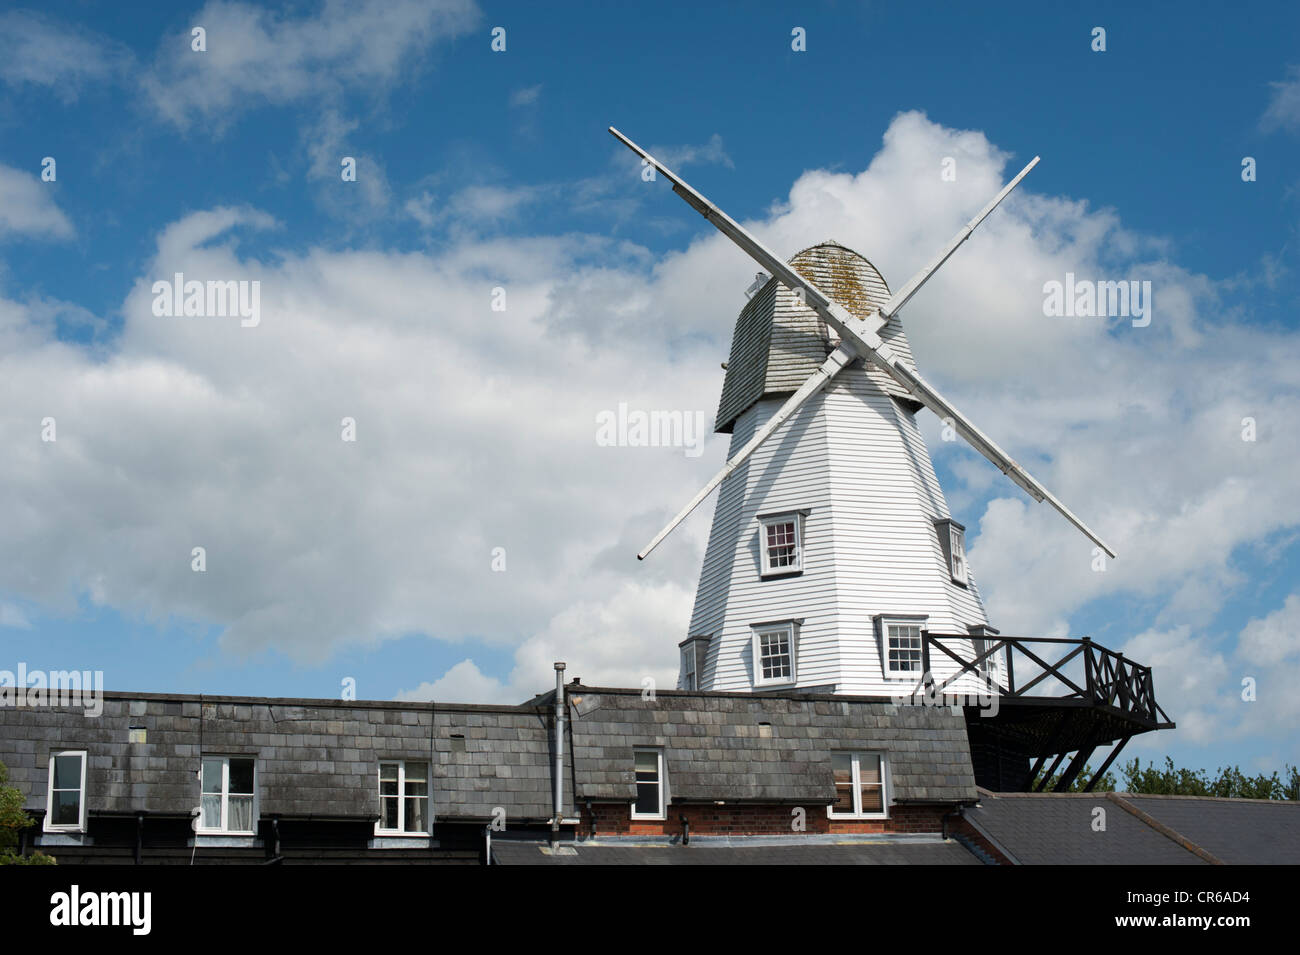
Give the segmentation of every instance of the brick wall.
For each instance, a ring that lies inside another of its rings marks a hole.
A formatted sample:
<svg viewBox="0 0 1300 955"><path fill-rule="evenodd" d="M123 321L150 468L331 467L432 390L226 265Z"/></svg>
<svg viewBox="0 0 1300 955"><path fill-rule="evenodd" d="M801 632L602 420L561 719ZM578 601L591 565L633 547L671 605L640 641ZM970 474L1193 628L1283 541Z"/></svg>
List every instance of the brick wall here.
<svg viewBox="0 0 1300 955"><path fill-rule="evenodd" d="M591 814L584 807L581 813L583 834L591 833L594 815L596 835L680 836L682 831L681 816L688 818L691 835L790 835L795 817L792 805L687 805L670 807L667 819L662 821L632 819L630 804L593 804ZM891 810L890 818L882 820L834 820L827 817L825 806L805 806L805 833L876 834L881 833L938 834L943 831L943 817L954 809L950 806L895 805Z"/></svg>

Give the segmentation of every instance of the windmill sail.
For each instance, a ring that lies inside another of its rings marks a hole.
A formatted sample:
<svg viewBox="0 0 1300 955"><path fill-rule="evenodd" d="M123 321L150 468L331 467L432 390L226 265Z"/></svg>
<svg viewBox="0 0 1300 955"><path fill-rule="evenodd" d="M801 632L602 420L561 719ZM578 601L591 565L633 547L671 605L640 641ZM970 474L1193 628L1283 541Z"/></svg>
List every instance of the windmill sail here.
<svg viewBox="0 0 1300 955"><path fill-rule="evenodd" d="M609 131L671 181L673 190L786 286L798 294L826 322L855 353L882 370L902 386L912 398L953 424L958 434L1037 501L1047 501L1072 524L1113 558L1116 554L1084 522L905 363L883 339L879 330L970 235L973 230L1003 199L1037 163L1037 156L916 276L884 308L893 310L888 316L878 309L866 319L860 319L781 259L696 190L612 126ZM638 557L643 557L693 509L694 503L676 517ZM775 431L771 429L746 450L737 465ZM707 493L697 495L696 504Z"/></svg>

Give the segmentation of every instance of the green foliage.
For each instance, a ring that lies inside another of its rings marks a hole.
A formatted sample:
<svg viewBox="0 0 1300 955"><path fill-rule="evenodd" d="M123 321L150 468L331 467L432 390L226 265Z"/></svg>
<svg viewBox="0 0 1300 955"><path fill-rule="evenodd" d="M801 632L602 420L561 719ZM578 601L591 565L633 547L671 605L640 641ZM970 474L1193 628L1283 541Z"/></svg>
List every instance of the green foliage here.
<svg viewBox="0 0 1300 955"><path fill-rule="evenodd" d="M1087 764L1065 792L1083 792L1094 775L1091 765ZM1092 791L1097 792L1114 791L1116 784L1116 780L1112 773L1108 772L1098 780ZM1053 792L1062 775L1058 773L1047 779L1046 785L1042 788L1042 792ZM1041 772L1035 779L1032 787L1036 789L1043 776Z"/></svg>
<svg viewBox="0 0 1300 955"><path fill-rule="evenodd" d="M1158 770L1153 762L1143 768L1137 758L1122 767L1126 791L1137 794L1182 795L1260 799L1293 800L1300 798L1300 769L1287 763L1285 778L1276 773L1245 776L1236 766L1221 768L1214 777L1205 770L1193 770L1175 767L1172 758L1165 757L1165 768Z"/></svg>
<svg viewBox="0 0 1300 955"><path fill-rule="evenodd" d="M23 810L23 795L19 789L7 785L8 777L7 767L0 761L0 865L23 864L55 864L54 858L37 851L27 857L19 855L16 850L18 844L20 831L33 825L33 819Z"/></svg>

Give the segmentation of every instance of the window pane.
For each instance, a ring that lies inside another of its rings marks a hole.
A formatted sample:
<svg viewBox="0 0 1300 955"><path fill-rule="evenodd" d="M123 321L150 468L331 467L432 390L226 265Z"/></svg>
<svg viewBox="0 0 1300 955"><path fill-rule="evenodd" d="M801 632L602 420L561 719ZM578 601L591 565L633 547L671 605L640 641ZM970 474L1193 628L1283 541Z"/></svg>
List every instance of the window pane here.
<svg viewBox="0 0 1300 955"><path fill-rule="evenodd" d="M427 798L407 798L406 807L405 830L409 832L422 832L427 831L425 812L427 805Z"/></svg>
<svg viewBox="0 0 1300 955"><path fill-rule="evenodd" d="M791 520L766 525L766 543L769 569L792 568L797 562L797 546L796 523Z"/></svg>
<svg viewBox="0 0 1300 955"><path fill-rule="evenodd" d="M865 754L859 757L860 773L860 778L863 784L878 784L880 780L880 757L876 754Z"/></svg>
<svg viewBox="0 0 1300 955"><path fill-rule="evenodd" d="M78 790L58 791L53 793L52 824L57 826L70 825L78 825L80 821L80 794Z"/></svg>
<svg viewBox="0 0 1300 955"><path fill-rule="evenodd" d="M888 624L887 631L888 666L891 670L900 671L919 672L921 668L921 631L919 625Z"/></svg>
<svg viewBox="0 0 1300 955"><path fill-rule="evenodd" d="M54 788L60 790L74 789L79 791L81 784L81 771L82 757L78 755L61 755L55 756L54 778Z"/></svg>
<svg viewBox="0 0 1300 955"><path fill-rule="evenodd" d="M205 758L202 762L202 793L220 793L222 789L222 774L223 760L216 758Z"/></svg>
<svg viewBox="0 0 1300 955"><path fill-rule="evenodd" d="M252 794L254 790L254 760L247 758L230 758L229 783L229 793Z"/></svg>
<svg viewBox="0 0 1300 955"><path fill-rule="evenodd" d="M656 814L660 813L659 798L659 783L637 783L637 797L635 807L637 814Z"/></svg>
<svg viewBox="0 0 1300 955"><path fill-rule="evenodd" d="M835 803L833 807L833 812L854 813L852 775L852 756L847 753L832 753L832 768L835 786Z"/></svg>
<svg viewBox="0 0 1300 955"><path fill-rule="evenodd" d="M395 779L390 780L386 779L381 779L380 784L380 792L381 796L394 796L398 795L398 781Z"/></svg>
<svg viewBox="0 0 1300 955"><path fill-rule="evenodd" d="M228 797L228 813L227 828L232 831L251 831L253 827L253 796L234 796Z"/></svg>
<svg viewBox="0 0 1300 955"><path fill-rule="evenodd" d="M389 830L394 830L398 828L398 805L399 799L395 796L381 798L381 828Z"/></svg>
<svg viewBox="0 0 1300 955"><path fill-rule="evenodd" d="M201 811L200 827L210 829L220 828L221 799L220 795L206 795L201 796Z"/></svg>
<svg viewBox="0 0 1300 955"><path fill-rule="evenodd" d="M658 775L658 752L640 750L635 753L635 768L638 781L657 781Z"/></svg>
<svg viewBox="0 0 1300 955"><path fill-rule="evenodd" d="M862 811L866 813L883 811L883 789L878 785L871 787L864 785L862 793Z"/></svg>
<svg viewBox="0 0 1300 955"><path fill-rule="evenodd" d="M760 672L764 680L789 679L792 675L792 656L790 650L790 630L783 630L763 632L759 634L760 654Z"/></svg>
<svg viewBox="0 0 1300 955"><path fill-rule="evenodd" d="M423 796L428 794L428 762L406 762L405 795L410 796Z"/></svg>

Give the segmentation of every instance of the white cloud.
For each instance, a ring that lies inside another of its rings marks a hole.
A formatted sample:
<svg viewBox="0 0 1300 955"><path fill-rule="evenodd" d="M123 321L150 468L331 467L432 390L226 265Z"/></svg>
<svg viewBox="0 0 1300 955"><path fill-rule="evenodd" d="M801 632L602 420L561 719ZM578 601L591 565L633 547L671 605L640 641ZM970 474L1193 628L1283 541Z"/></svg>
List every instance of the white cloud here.
<svg viewBox="0 0 1300 955"><path fill-rule="evenodd" d="M0 601L0 627L29 630L32 626L27 616L19 606L8 602Z"/></svg>
<svg viewBox="0 0 1300 955"><path fill-rule="evenodd" d="M734 163L724 149L721 135L714 133L707 143L696 145L656 146L649 149L650 153L671 169L676 169L692 165L704 164L719 165L729 168L734 168Z"/></svg>
<svg viewBox="0 0 1300 955"><path fill-rule="evenodd" d="M480 13L472 0L371 0L350 4L324 3L317 15L295 16L243 3L212 0L186 21L185 29L163 38L154 66L142 80L146 95L163 118L184 129L197 121L218 135L239 112L262 104L281 105L301 101L325 102L345 90L380 92L395 84L406 72L420 68L434 45L465 34L479 23ZM190 29L199 25L206 30L206 52L192 51Z"/></svg>
<svg viewBox="0 0 1300 955"><path fill-rule="evenodd" d="M1128 657L1152 667L1156 698L1178 724L1179 736L1199 745L1228 744L1245 738L1257 742L1274 740L1288 752L1273 760L1273 768L1284 759L1296 760L1294 728L1300 717L1300 701L1292 690L1300 675L1300 594L1292 594L1272 613L1250 620L1233 640L1214 645L1207 637L1196 635L1188 624L1167 631L1150 630L1138 635L1119 649Z"/></svg>
<svg viewBox="0 0 1300 955"><path fill-rule="evenodd" d="M519 88L511 92L509 99L509 105L513 108L532 106L539 101L542 89L542 84L536 84L531 86Z"/></svg>
<svg viewBox="0 0 1300 955"><path fill-rule="evenodd" d="M566 663L565 681L579 679L586 685L670 689L675 686L677 661L676 644L682 639L681 628L690 611L693 593L677 583L645 584L627 580L611 592L580 601L559 611L539 632L525 640L515 653L515 666L505 682L483 674L471 660L464 660L451 668L438 680L398 694L397 700L451 700L475 702L521 702L554 684L554 662Z"/></svg>
<svg viewBox="0 0 1300 955"><path fill-rule="evenodd" d="M0 164L0 238L9 233L58 238L70 238L75 231L69 219L55 204L50 195L55 185L42 182L36 174Z"/></svg>
<svg viewBox="0 0 1300 955"><path fill-rule="evenodd" d="M1241 632L1240 649L1244 659L1260 666L1274 666L1290 659L1300 657L1300 594L1291 594L1282 607L1262 618L1252 618Z"/></svg>
<svg viewBox="0 0 1300 955"><path fill-rule="evenodd" d="M1292 66L1288 68L1286 80L1269 83L1272 89L1270 101L1261 119L1261 126L1266 130L1284 129L1291 132L1300 131L1300 66Z"/></svg>
<svg viewBox="0 0 1300 955"><path fill-rule="evenodd" d="M309 165L309 177L318 184L317 197L323 206L337 216L357 222L367 221L384 214L390 205L391 193L384 167L378 160L357 148L359 122L343 118L334 110L326 110L318 121L304 129ZM343 180L343 163L345 157L353 160L355 179Z"/></svg>
<svg viewBox="0 0 1300 955"><path fill-rule="evenodd" d="M0 14L0 79L11 85L48 88L66 102L74 101L86 85L114 80L131 62L129 51L110 39L55 22L42 15L27 11L11 11Z"/></svg>
<svg viewBox="0 0 1300 955"><path fill-rule="evenodd" d="M33 419L59 414L60 442L0 462L0 495L24 503L0 560L0 592L47 605L67 604L79 592L145 617L197 619L226 626L225 646L244 652L275 646L300 659L322 659L339 646L413 632L453 641L472 635L515 650L515 674L494 681L473 661L449 675L425 674L439 690L522 698L549 685L549 663L563 657L583 680L637 684L644 673L670 681L709 522L705 507L643 565L631 555L709 474L725 449L716 438L699 459L668 450L596 447L594 415L625 400L631 407L714 410L733 323L755 266L724 238L706 230L684 250L655 258L631 241L580 235L480 239L459 235L436 253L310 251L242 259L222 229L269 223L246 210L215 210L178 221L160 236L158 257L124 303L125 328L110 355L93 357L42 336L27 305L0 301L0 332L17 343L0 357L0 423L12 447L28 447ZM1300 348L1294 334L1240 321L1232 289L1169 263L1163 241L1127 232L1114 212L1034 193L1032 175L908 307L903 316L921 371L1110 541L1121 557L1095 574L1088 542L1045 505L1034 505L971 450L939 441L933 415L920 416L936 459L954 462L953 500L999 488L982 512L957 516L974 529L970 558L996 627L1028 636L1070 632L1071 617L1089 600L1120 595L1150 600L1152 618L1118 620L1096 639L1112 646L1143 630L1133 654L1237 666L1231 652L1208 646L1200 627L1242 581L1236 558L1300 523L1291 475L1300 470ZM995 193L1016 163L979 133L945 129L914 113L898 116L866 171L804 173L781 204L748 227L785 255L830 236L866 253L897 288ZM263 321L256 330L211 320L153 319L148 283L174 272L261 280ZM1081 277L1152 280L1156 311L1146 329L1122 320L1045 318L1042 285L1070 271ZM511 186L507 195L466 194L460 215L507 218L535 187ZM607 190L694 222L668 190L652 201L639 179ZM208 574L189 572L190 547L208 547ZM446 211L433 196L407 211L435 219ZM356 444L338 440L343 415L358 420ZM1264 695L1255 713L1287 712L1278 695ZM491 548L506 547L509 571L491 572ZM507 312L491 311L491 288L507 288ZM1258 441L1241 441L1242 417L1257 419ZM941 181L941 161L957 159L957 182Z"/></svg>

